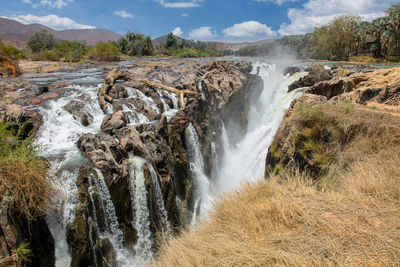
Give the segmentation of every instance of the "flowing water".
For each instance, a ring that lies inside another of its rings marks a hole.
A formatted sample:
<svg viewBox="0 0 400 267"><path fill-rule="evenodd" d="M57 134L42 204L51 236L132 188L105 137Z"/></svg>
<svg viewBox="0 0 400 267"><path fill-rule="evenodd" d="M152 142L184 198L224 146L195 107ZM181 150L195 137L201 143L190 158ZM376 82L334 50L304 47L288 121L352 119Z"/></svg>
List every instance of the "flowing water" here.
<svg viewBox="0 0 400 267"><path fill-rule="evenodd" d="M168 220L168 216L165 207L164 203L161 189L157 174L154 168L151 164L148 164L149 166L150 171L151 175L151 182L153 190L155 195L154 198L155 198L161 221L163 228L164 233L168 236L170 236L171 232L170 228L170 224Z"/></svg>
<svg viewBox="0 0 400 267"><path fill-rule="evenodd" d="M99 106L97 100L97 93L99 86L93 86L73 85L60 99L48 101L45 106L39 109L43 117L43 124L41 127L36 140L36 144L41 146L43 150L41 155L49 160L53 170L50 175L57 178L53 181L55 186L58 190L54 205L58 207L59 212L53 211L51 216L47 216L48 225L55 242L56 266L70 266L71 258L66 238L66 225L74 220L74 208L78 201L76 194L77 190L76 181L78 174L77 170L82 163L87 161L82 156L75 142L84 134L91 132L99 132L102 119L104 115ZM93 123L88 126L84 126L71 114L65 110L64 106L68 104L72 100L78 101L83 95L86 100L84 106L86 112L93 116Z"/></svg>
<svg viewBox="0 0 400 267"><path fill-rule="evenodd" d="M73 81L73 85L69 86L58 99L48 101L44 107L28 107L39 108L44 119L35 143L43 147L42 156L48 159L52 167L51 176L55 177L54 185L59 191L53 203L59 208L47 216L47 222L55 242L56 267L71 266L71 256L66 236L66 226L75 219L74 209L78 202L76 181L79 167L84 163L91 164L81 154L76 144L77 140L86 133L99 133L101 123L105 115L98 104L97 93L103 80L102 73L96 69L86 69L79 72L24 76L26 79L39 83L45 83L51 81ZM217 169L211 171L211 177L207 177L200 143L195 127L190 123L185 133L186 144L194 187L193 212L192 225L196 225L197 217L206 217L214 202L220 194L236 188L246 181L254 181L262 178L267 150L289 104L301 92L295 91L287 94L287 86L305 73L299 73L292 76L285 76L274 64L254 63L253 75L259 67L259 73L265 84L261 95L251 106L248 121L248 129L245 135L240 137L238 143L229 143L227 130L222 122L222 135L218 139L222 148L222 155L217 156L217 143L211 143L211 156ZM157 173L149 161L131 154L128 160L129 178L133 217L132 224L137 232L137 241L132 251L123 246L123 234L120 228L113 203L102 173L96 169L96 174L89 177L89 194L93 204L93 217L98 235L109 240L115 250L117 266L140 266L148 263L151 259L153 243L150 227L150 214L144 169L147 165L151 175L150 185L160 221L163 231L169 235L171 231ZM137 89L127 87L128 101L123 102L123 111L130 126L140 123L151 123L147 117L137 111L134 105L129 103L129 99L137 99L156 112L161 112L153 100ZM178 98L174 93L158 91L164 108L164 114L168 120L178 112ZM85 113L93 117L93 122L87 126L83 126L78 118L66 111L65 106L73 100L83 103ZM200 83L199 88L203 99L206 98ZM167 99L172 100L173 108L166 103ZM106 113L112 112L111 104Z"/></svg>
<svg viewBox="0 0 400 267"><path fill-rule="evenodd" d="M262 92L256 103L252 103L250 112L247 132L237 144L229 144L225 136L223 137L224 153L222 164L219 168L218 178L213 180L219 194L230 191L236 188L245 182L260 180L264 175L265 160L268 148L271 143L276 132L284 115L284 111L288 108L292 100L301 94L298 90L287 93L288 87L292 82L302 77L306 73L297 73L290 77L288 75L284 76L282 70L278 69L276 65L263 63L253 63L253 75L259 67L259 74L264 82L264 87ZM224 127L222 136L226 135Z"/></svg>
<svg viewBox="0 0 400 267"><path fill-rule="evenodd" d="M135 252L136 260L138 264L145 264L149 262L151 255L152 242L150 238L151 236L149 214L147 196L147 191L145 181L144 170L143 168L146 163L146 160L140 157L130 155L129 163L130 191L134 193L130 195L132 203L133 213L134 214L132 223L134 227L137 231L137 241L134 248Z"/></svg>
<svg viewBox="0 0 400 267"><path fill-rule="evenodd" d="M186 143L191 173L195 188L195 195L194 208L193 215L195 216L199 214L201 217L206 215L209 210L211 209L213 200L211 193L210 183L209 179L205 173L204 166L203 156L200 149L200 145L197 133L191 122L186 130ZM194 224L194 220L192 220L192 224Z"/></svg>

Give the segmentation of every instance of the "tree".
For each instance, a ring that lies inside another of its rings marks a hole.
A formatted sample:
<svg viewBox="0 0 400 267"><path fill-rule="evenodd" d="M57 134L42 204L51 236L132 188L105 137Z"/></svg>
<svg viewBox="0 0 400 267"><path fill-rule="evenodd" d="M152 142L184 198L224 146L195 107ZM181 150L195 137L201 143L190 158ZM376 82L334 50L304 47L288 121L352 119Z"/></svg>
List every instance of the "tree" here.
<svg viewBox="0 0 400 267"><path fill-rule="evenodd" d="M142 34L128 32L125 36L120 38L117 42L116 44L120 51L125 54L131 56L148 56L153 54L154 48L150 37Z"/></svg>
<svg viewBox="0 0 400 267"><path fill-rule="evenodd" d="M177 41L177 39L173 33L169 33L166 40L165 44L165 48L169 50L172 49L172 50L176 50L178 46Z"/></svg>
<svg viewBox="0 0 400 267"><path fill-rule="evenodd" d="M361 20L360 16L349 15L345 15L335 19L327 25L315 28L312 40L311 41L311 45L315 51L318 57L323 59L338 60L346 60L350 56L356 51L358 35L357 37L357 27Z"/></svg>
<svg viewBox="0 0 400 267"><path fill-rule="evenodd" d="M119 51L117 47L111 42L98 42L94 47L89 50L89 57L92 59L100 61L119 61Z"/></svg>
<svg viewBox="0 0 400 267"><path fill-rule="evenodd" d="M30 49L33 53L36 53L44 51L44 50L53 48L55 42L53 34L49 33L45 30L39 30L41 31L34 32L29 38L27 44Z"/></svg>

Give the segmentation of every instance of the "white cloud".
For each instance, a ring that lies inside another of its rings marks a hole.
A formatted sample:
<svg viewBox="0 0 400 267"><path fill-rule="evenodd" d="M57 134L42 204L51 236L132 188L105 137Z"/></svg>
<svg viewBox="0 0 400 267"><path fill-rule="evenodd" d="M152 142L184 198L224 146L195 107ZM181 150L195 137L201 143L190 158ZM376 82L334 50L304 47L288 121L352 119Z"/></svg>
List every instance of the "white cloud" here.
<svg viewBox="0 0 400 267"><path fill-rule="evenodd" d="M295 2L299 0L255 0L253 1L260 2L273 2L279 5L281 5L286 2Z"/></svg>
<svg viewBox="0 0 400 267"><path fill-rule="evenodd" d="M217 36L216 32L212 30L212 28L208 26L204 26L193 30L189 33L189 38L193 39L198 40L204 41L213 39Z"/></svg>
<svg viewBox="0 0 400 267"><path fill-rule="evenodd" d="M181 36L183 33L182 29L180 27L176 27L172 32L175 36Z"/></svg>
<svg viewBox="0 0 400 267"><path fill-rule="evenodd" d="M65 17L59 17L56 15L52 14L45 16L39 17L41 16L37 16L30 14L26 14L28 15L16 15L9 17L4 17L6 18L18 21L22 23L23 24L29 24L38 23L57 30L72 29L94 29L97 27L88 25L80 24L73 20L69 18Z"/></svg>
<svg viewBox="0 0 400 267"><path fill-rule="evenodd" d="M393 4L397 3L397 0L353 0L350 2L347 0L307 0L309 1L303 4L302 8L292 8L288 10L287 15L291 23L285 23L280 26L279 33L282 35L301 34L309 32L312 32L315 26L327 24L334 18L342 15L351 14L360 15L365 20L371 20L384 15L384 11Z"/></svg>
<svg viewBox="0 0 400 267"><path fill-rule="evenodd" d="M115 11L114 10L113 15L118 16L122 18L134 18L134 15L131 14L126 12L127 11L121 10L123 11Z"/></svg>
<svg viewBox="0 0 400 267"><path fill-rule="evenodd" d="M189 17L189 14L185 13L181 14L182 17Z"/></svg>
<svg viewBox="0 0 400 267"><path fill-rule="evenodd" d="M265 24L262 24L256 21L246 21L248 22L243 22L238 24L234 24L234 25L223 30L224 35L227 37L231 37L235 38L251 40L259 39L264 39L274 37L278 34Z"/></svg>
<svg viewBox="0 0 400 267"><path fill-rule="evenodd" d="M22 3L28 4L32 5L33 8L35 8L41 5L46 6L46 5L53 8L58 8L60 9L66 6L68 6L68 4L73 2L75 0L42 0L38 1L28 0L22 0Z"/></svg>
<svg viewBox="0 0 400 267"><path fill-rule="evenodd" d="M154 0L163 6L167 8L188 8L197 7L201 4L200 3L204 1L205 0L197 0L181 1L177 1L171 2L163 0Z"/></svg>

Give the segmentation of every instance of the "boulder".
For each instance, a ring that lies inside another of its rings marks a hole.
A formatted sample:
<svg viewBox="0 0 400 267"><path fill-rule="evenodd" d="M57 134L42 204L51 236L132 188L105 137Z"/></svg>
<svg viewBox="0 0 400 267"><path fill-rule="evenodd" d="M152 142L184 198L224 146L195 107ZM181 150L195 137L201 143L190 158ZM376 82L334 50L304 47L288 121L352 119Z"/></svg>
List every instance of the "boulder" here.
<svg viewBox="0 0 400 267"><path fill-rule="evenodd" d="M73 115L74 119L80 121L83 126L87 126L93 123L93 116L88 112L85 109L87 102L83 102L87 99L83 98L83 100L71 100L68 104L64 106L65 111L66 110Z"/></svg>
<svg viewBox="0 0 400 267"><path fill-rule="evenodd" d="M303 77L290 85L289 86L288 92L292 91L298 88L307 87L308 87L312 86L318 82L319 82L331 79L333 75L331 70L327 69L321 64L317 63L313 63L305 70L309 74L304 77Z"/></svg>
<svg viewBox="0 0 400 267"><path fill-rule="evenodd" d="M117 130L125 126L126 126L127 122L124 114L122 110L116 112L111 115L107 115L105 116L101 125L101 130L106 133L111 134Z"/></svg>
<svg viewBox="0 0 400 267"><path fill-rule="evenodd" d="M9 76L17 76L21 74L20 68L19 67L17 63L6 55L6 54L0 51L0 76L4 76L2 77Z"/></svg>

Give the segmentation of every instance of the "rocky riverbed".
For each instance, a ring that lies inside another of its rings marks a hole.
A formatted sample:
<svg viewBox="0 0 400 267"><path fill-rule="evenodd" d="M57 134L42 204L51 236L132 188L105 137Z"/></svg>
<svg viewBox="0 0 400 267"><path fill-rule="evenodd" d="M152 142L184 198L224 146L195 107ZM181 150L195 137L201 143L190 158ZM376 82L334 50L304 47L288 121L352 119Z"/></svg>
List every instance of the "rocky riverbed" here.
<svg viewBox="0 0 400 267"><path fill-rule="evenodd" d="M194 153L200 153L205 173L209 175L215 167L215 157L222 157L221 132L225 121L235 121L233 125L226 122L226 132L246 131L250 100L261 95L263 83L260 77L251 73L252 65L248 62L206 61L188 60L157 60L148 62L136 62L110 70L112 66L97 67L93 69L62 69L51 74L26 75L19 78L1 78L1 101L0 112L2 121L23 122L26 136L36 134L44 150L43 156L53 165L52 177L61 181L61 187L71 186L73 192L61 192L60 201L54 201L59 209L38 220L38 227L43 230L41 239L35 239L15 224L18 218L1 220L3 257L10 256L10 248L16 246L21 239L27 239L32 246L34 256L31 263L46 266L69 264L76 266L96 265L105 266L109 263L121 265L148 261L151 252L157 249L157 238L161 233L178 231L193 221L193 213L200 212L196 180L191 159ZM70 120L70 127L79 127L74 131L58 127L64 117ZM72 163L70 157L80 151L81 163ZM73 184L63 184L64 175L72 178ZM58 149L54 147L47 149L47 144L58 146L60 142L65 144ZM65 208L73 215L66 219ZM48 245L44 248L41 240L47 240ZM8 209L3 202L3 213ZM49 220L49 215L59 219ZM169 92L162 87L174 89Z"/></svg>

